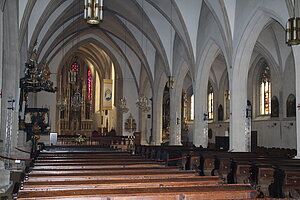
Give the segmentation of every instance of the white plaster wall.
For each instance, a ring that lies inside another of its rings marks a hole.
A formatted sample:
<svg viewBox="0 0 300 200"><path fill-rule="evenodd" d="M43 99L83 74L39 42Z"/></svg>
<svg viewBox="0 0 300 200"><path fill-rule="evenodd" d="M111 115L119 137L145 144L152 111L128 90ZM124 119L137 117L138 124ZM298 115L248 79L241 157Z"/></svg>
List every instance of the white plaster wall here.
<svg viewBox="0 0 300 200"><path fill-rule="evenodd" d="M291 58L286 64L285 70L283 76L283 91L282 96L283 116L286 117L286 102L289 95L290 94L292 93L296 98L295 80L295 67L293 59ZM300 100L296 101L299 102L299 101Z"/></svg>
<svg viewBox="0 0 300 200"><path fill-rule="evenodd" d="M268 51L272 56L276 62L276 64L279 64L278 56L277 51L276 43L277 43L276 39L274 35L273 29L270 26L267 28L259 35L258 42L262 43L267 49Z"/></svg>
<svg viewBox="0 0 300 200"><path fill-rule="evenodd" d="M35 106L36 107L40 108L41 107L48 107L50 111L49 116L49 123L52 132L56 132L57 131L56 128L56 113L56 93L45 92L43 91L36 94L37 98L37 102ZM52 81L54 85L54 87L57 87L57 68L58 68L61 56L61 55L57 56L49 63L50 72L51 71L53 73L50 77L50 81Z"/></svg>
<svg viewBox="0 0 300 200"><path fill-rule="evenodd" d="M215 143L215 136L225 136L225 131L228 131L229 127L229 122L227 121L221 121L223 122L219 122L209 123L208 126L209 129L212 129L212 138L208 140L210 144L211 143Z"/></svg>
<svg viewBox="0 0 300 200"><path fill-rule="evenodd" d="M138 96L137 90L133 89L135 88L135 82L132 80L126 80L126 78L123 82L123 95L125 98L127 102L127 107L129 110L127 113L123 114L123 135L131 135L133 134L126 131L125 130L125 123L131 113L134 119L137 124L137 130L139 130L138 123L139 125L139 118L138 109L136 105L136 101Z"/></svg>
<svg viewBox="0 0 300 200"><path fill-rule="evenodd" d="M37 94L37 107L40 108L44 107L49 108L50 112L49 113L49 124L51 128L51 132L55 132L56 130L56 120L55 122L56 114L56 93L44 92L42 91ZM51 81L53 81L52 79Z"/></svg>
<svg viewBox="0 0 300 200"><path fill-rule="evenodd" d="M257 121L253 121L252 126L252 131L257 131L258 139L258 146L271 147L292 148L296 149L296 131L295 120L292 120L286 119L281 121L277 120L272 120L264 121L266 120Z"/></svg>
<svg viewBox="0 0 300 200"><path fill-rule="evenodd" d="M257 131L257 146L271 147L288 148L292 148L296 149L296 133L295 118L285 119L281 121L279 120L252 120L252 131ZM215 143L215 136L225 136L225 131L227 131L229 127L229 122L215 122L213 123L209 123L209 128L212 129L213 136L212 139L209 139L209 143ZM230 136L230 131L229 134Z"/></svg>

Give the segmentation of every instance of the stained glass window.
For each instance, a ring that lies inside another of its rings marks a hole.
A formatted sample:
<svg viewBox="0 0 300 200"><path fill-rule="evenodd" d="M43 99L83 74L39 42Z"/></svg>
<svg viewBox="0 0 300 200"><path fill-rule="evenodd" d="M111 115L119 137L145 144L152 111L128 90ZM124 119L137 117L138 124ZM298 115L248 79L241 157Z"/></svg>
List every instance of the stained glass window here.
<svg viewBox="0 0 300 200"><path fill-rule="evenodd" d="M71 66L71 70L74 71L78 72L79 70L79 66L77 62L75 61L74 61Z"/></svg>
<svg viewBox="0 0 300 200"><path fill-rule="evenodd" d="M214 99L213 88L210 83L209 81L208 86L208 119L210 119L210 120L214 118L214 116L213 109L214 109L213 105Z"/></svg>
<svg viewBox="0 0 300 200"><path fill-rule="evenodd" d="M90 103L90 111L92 107L91 108L92 96L93 98L92 93L93 93L92 86L93 84L92 73L90 69L88 69L87 74L87 87L88 99Z"/></svg>
<svg viewBox="0 0 300 200"><path fill-rule="evenodd" d="M260 114L263 115L270 115L271 113L271 77L270 68L267 66L262 69L260 79Z"/></svg>
<svg viewBox="0 0 300 200"><path fill-rule="evenodd" d="M191 97L191 101L190 99L191 104L190 109L191 107L190 112L190 120L194 120L194 93Z"/></svg>
<svg viewBox="0 0 300 200"><path fill-rule="evenodd" d="M75 61L71 64L71 68L69 72L69 82L72 83L76 83L77 81L77 75L79 72L79 65L77 61Z"/></svg>

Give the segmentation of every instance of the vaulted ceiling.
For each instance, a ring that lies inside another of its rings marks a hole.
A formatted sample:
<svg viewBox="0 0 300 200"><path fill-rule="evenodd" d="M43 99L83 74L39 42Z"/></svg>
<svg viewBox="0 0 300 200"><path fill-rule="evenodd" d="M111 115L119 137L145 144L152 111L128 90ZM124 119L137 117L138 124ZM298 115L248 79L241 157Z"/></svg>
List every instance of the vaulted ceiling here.
<svg viewBox="0 0 300 200"><path fill-rule="evenodd" d="M29 53L37 47L39 61L45 61L52 62L52 60L59 59L73 52L84 55L88 61L97 64L100 72L105 72L105 59L100 51L104 51L124 73L124 66L128 68L138 87L141 73L146 73L151 86L155 80L155 72L156 62L158 58L162 61L163 72L167 75L175 74L175 70L179 55L185 60L190 70L192 80L199 61L204 43L208 38L213 39L220 48L225 58L225 62L230 65L232 55L238 43L244 28L254 14L255 9L266 9L276 11L283 11L277 18L282 25L289 14L287 5L291 4L290 0L284 1L276 0L276 4L266 0L240 1L233 0L229 1L222 0L218 1L198 0L104 0L104 20L98 25L89 25L83 19L84 0L67 0L63 1L51 0L21 0L19 4L19 24L21 41L20 46L25 45ZM38 42L36 47L33 45Z"/></svg>

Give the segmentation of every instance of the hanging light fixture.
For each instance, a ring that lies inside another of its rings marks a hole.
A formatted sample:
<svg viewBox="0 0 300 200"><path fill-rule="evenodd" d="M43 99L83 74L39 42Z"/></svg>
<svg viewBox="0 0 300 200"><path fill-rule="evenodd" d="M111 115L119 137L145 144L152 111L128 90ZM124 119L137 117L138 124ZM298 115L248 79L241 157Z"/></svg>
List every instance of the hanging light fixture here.
<svg viewBox="0 0 300 200"><path fill-rule="evenodd" d="M174 76L169 76L168 79L167 86L169 89L173 89L174 87Z"/></svg>
<svg viewBox="0 0 300 200"><path fill-rule="evenodd" d="M103 0L85 0L84 3L84 19L85 19L87 23L92 24L99 24L101 19L102 21L103 19Z"/></svg>
<svg viewBox="0 0 300 200"><path fill-rule="evenodd" d="M129 109L125 106L127 105L126 101L125 96L123 99L122 97L119 101L119 109L120 109L122 113L127 113Z"/></svg>
<svg viewBox="0 0 300 200"><path fill-rule="evenodd" d="M139 96L136 103L137 107L143 111L141 112L145 112L146 113L150 111L151 107L149 103L149 99L147 97L143 96Z"/></svg>
<svg viewBox="0 0 300 200"><path fill-rule="evenodd" d="M173 57L172 50L172 25L173 21L172 23L172 1L170 1L171 5L170 9L171 11L171 17L170 21L171 19L170 28L170 63L169 63L171 66L172 62ZM174 76L172 76L172 67L171 67L170 76L168 76L167 88L168 87L170 89L174 89L174 85L175 81L174 80Z"/></svg>
<svg viewBox="0 0 300 200"><path fill-rule="evenodd" d="M296 45L300 44L300 18L298 17L293 17L289 19L288 19L286 31L286 43L289 45Z"/></svg>
<svg viewBox="0 0 300 200"><path fill-rule="evenodd" d="M288 19L288 21L286 25L286 43L289 45L296 45L300 44L300 17L295 17L295 6L296 8L295 0L294 1L294 8L293 13L294 11L294 15L293 17Z"/></svg>

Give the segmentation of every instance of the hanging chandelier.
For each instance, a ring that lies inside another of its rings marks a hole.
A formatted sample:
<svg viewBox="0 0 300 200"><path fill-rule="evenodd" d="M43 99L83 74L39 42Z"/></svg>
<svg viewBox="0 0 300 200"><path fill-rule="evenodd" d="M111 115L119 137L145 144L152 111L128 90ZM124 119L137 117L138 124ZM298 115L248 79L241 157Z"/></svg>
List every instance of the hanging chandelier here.
<svg viewBox="0 0 300 200"><path fill-rule="evenodd" d="M168 76L167 88L168 87L170 89L174 89L174 84L175 86L174 82L175 84L174 77L175 76Z"/></svg>
<svg viewBox="0 0 300 200"><path fill-rule="evenodd" d="M150 108L149 99L147 97L143 96L139 96L136 103L137 107L143 111L141 112L149 112L151 107Z"/></svg>
<svg viewBox="0 0 300 200"><path fill-rule="evenodd" d="M84 0L84 18L88 24L99 24L101 19L102 21L103 19L103 0Z"/></svg>
<svg viewBox="0 0 300 200"><path fill-rule="evenodd" d="M121 110L122 113L127 113L129 109L126 107L127 103L126 104L126 99L125 98L121 98L119 101L119 105L118 105L120 110Z"/></svg>
<svg viewBox="0 0 300 200"><path fill-rule="evenodd" d="M286 43L289 45L296 45L300 44L300 17L296 17L295 14L295 10L296 5L294 0L294 8L293 13L294 11L294 16L288 19L288 21L286 25Z"/></svg>
<svg viewBox="0 0 300 200"><path fill-rule="evenodd" d="M298 17L293 17L288 19L286 30L286 43L289 45L295 45L300 44L300 18Z"/></svg>

